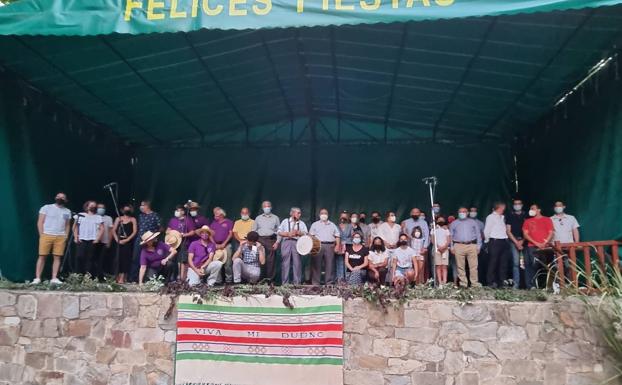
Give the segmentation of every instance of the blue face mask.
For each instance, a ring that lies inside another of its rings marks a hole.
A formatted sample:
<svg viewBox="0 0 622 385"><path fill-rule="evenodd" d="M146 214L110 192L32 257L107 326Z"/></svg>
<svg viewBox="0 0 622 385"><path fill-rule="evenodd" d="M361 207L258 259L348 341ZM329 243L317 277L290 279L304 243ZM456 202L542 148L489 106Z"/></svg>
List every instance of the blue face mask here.
<svg viewBox="0 0 622 385"><path fill-rule="evenodd" d="M263 210L264 214L270 214L271 212L271 207L263 207Z"/></svg>
<svg viewBox="0 0 622 385"><path fill-rule="evenodd" d="M466 219L467 217L467 213L461 212L458 215L460 220L461 219Z"/></svg>
<svg viewBox="0 0 622 385"><path fill-rule="evenodd" d="M97 208L97 214L100 215L100 216L105 214L105 208Z"/></svg>
<svg viewBox="0 0 622 385"><path fill-rule="evenodd" d="M354 244L359 244L361 243L361 239L359 238L353 238L353 240L352 240Z"/></svg>
<svg viewBox="0 0 622 385"><path fill-rule="evenodd" d="M435 214L438 214L440 211L440 207L433 207L433 210Z"/></svg>

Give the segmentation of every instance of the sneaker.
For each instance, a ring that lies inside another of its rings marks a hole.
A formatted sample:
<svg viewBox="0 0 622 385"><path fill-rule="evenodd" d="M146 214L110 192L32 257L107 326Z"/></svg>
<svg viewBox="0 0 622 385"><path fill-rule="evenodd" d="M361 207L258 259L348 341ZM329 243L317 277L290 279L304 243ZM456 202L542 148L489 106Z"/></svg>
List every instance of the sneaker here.
<svg viewBox="0 0 622 385"><path fill-rule="evenodd" d="M34 285L39 284L41 283L41 279L37 278L36 278L32 280L31 283L32 284Z"/></svg>
<svg viewBox="0 0 622 385"><path fill-rule="evenodd" d="M63 283L62 281L57 278L53 278L55 279L51 279L50 283L53 284L57 284L59 285Z"/></svg>

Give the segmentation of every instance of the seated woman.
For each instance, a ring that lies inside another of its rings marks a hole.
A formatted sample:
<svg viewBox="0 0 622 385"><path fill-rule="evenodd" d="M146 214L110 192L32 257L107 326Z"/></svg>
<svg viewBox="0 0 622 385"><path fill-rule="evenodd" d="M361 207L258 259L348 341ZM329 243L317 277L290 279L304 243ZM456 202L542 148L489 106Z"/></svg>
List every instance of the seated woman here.
<svg viewBox="0 0 622 385"><path fill-rule="evenodd" d="M140 255L139 286L143 284L145 278L150 279L153 277L163 276L168 280L174 271L174 258L177 252L175 249L165 243L158 240L159 232L154 233L149 230L142 235L140 244L142 248Z"/></svg>
<svg viewBox="0 0 622 385"><path fill-rule="evenodd" d="M379 237L375 237L372 241L368 257L369 264L368 265L368 281L380 284L385 284L388 270L388 254L384 245L384 241Z"/></svg>
<svg viewBox="0 0 622 385"><path fill-rule="evenodd" d="M216 245L210 240L213 235L213 231L205 225L195 231L195 234L200 238L191 243L188 249L188 262L189 268L187 272L187 279L190 285L198 285L206 275L208 286L212 286L216 283L221 281L221 271L223 266L223 262L214 259Z"/></svg>
<svg viewBox="0 0 622 385"><path fill-rule="evenodd" d="M393 252L392 264L393 270L392 281L394 285L400 284L403 285L413 282L416 276L416 252L412 248L408 246L409 242L409 237L405 234L400 234L397 246L398 246Z"/></svg>
<svg viewBox="0 0 622 385"><path fill-rule="evenodd" d="M246 235L246 240L241 243L238 249L233 256L233 269L234 283L241 283L243 279L250 283L255 283L259 281L261 272L260 266L265 264L265 251L263 246L258 241L259 235L256 231L251 231Z"/></svg>
<svg viewBox="0 0 622 385"><path fill-rule="evenodd" d="M346 278L346 282L351 285L359 285L363 283L366 277L366 269L368 265L368 257L369 251L367 247L363 246L362 241L362 234L356 231L352 236L352 241L353 243L346 246L345 254Z"/></svg>

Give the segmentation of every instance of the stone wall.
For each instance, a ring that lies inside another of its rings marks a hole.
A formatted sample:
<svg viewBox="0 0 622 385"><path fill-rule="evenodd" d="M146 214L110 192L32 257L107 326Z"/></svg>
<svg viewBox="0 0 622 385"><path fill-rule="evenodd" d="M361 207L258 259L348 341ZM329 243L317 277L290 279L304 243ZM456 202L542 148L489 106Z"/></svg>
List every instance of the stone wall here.
<svg viewBox="0 0 622 385"><path fill-rule="evenodd" d="M535 303L482 302L463 306L451 301L416 301L404 307L383 312L361 300L346 301L344 316L344 384L351 385L595 385L612 375L613 368L604 358L606 354L602 342L586 320L583 305L578 301ZM80 293L0 291L0 385L44 384L55 385L141 385L172 384L176 314L168 320L163 319L171 300L154 294Z"/></svg>

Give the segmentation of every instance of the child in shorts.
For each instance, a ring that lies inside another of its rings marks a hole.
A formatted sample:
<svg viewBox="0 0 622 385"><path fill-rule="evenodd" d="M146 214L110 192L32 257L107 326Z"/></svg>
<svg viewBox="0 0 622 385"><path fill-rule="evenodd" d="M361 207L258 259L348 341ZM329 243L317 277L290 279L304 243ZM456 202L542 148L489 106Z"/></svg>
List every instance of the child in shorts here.
<svg viewBox="0 0 622 385"><path fill-rule="evenodd" d="M416 274L416 253L409 245L408 236L404 234L399 236L398 247L394 249L392 262L393 268L393 274L392 281L394 285L411 283L415 280Z"/></svg>
<svg viewBox="0 0 622 385"><path fill-rule="evenodd" d="M413 230L412 234L411 243L411 247L415 253L415 267L416 275L415 279L417 284L424 284L425 249L424 240L422 231L420 227L416 226Z"/></svg>
<svg viewBox="0 0 622 385"><path fill-rule="evenodd" d="M435 251L434 261L437 283L441 286L445 285L447 282L449 259L449 249L451 242L451 238L449 229L445 220L442 216L437 219L435 230L437 236L434 236L434 232L431 233L431 237L433 244L435 244L437 251Z"/></svg>

